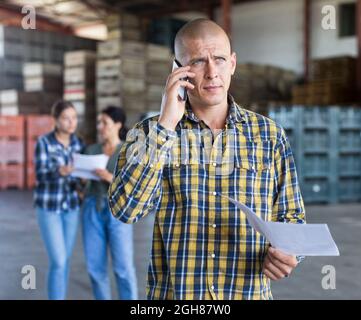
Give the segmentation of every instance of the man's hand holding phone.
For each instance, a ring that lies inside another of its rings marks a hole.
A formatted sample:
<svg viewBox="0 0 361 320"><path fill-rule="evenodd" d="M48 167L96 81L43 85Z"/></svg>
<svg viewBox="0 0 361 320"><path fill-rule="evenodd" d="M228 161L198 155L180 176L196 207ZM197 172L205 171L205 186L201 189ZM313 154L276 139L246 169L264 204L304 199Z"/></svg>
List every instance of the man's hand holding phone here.
<svg viewBox="0 0 361 320"><path fill-rule="evenodd" d="M182 98L179 93L182 95L182 87L186 90L190 90L194 89L194 85L189 82L186 78L192 78L196 75L192 72L190 72L190 66L186 66L184 67L174 68L172 72L168 77L162 99L161 109L160 116L158 122L164 127L170 130L175 130L176 126L181 119L185 111L185 94Z"/></svg>

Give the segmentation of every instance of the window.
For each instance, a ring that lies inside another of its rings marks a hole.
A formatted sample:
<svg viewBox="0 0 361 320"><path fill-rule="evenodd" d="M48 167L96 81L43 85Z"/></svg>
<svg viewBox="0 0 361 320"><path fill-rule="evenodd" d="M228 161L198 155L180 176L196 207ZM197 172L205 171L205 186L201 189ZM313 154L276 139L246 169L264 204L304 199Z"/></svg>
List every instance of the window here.
<svg viewBox="0 0 361 320"><path fill-rule="evenodd" d="M356 12L356 3L344 3L339 5L339 37L344 37L355 36L356 34L356 28L355 24L356 24L355 18Z"/></svg>

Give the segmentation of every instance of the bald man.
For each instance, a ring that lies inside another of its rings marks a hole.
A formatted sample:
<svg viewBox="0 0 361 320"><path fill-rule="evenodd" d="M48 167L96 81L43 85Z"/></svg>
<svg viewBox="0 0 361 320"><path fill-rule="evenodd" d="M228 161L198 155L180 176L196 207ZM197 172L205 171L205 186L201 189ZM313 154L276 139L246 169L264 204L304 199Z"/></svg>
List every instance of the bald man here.
<svg viewBox="0 0 361 320"><path fill-rule="evenodd" d="M150 213L155 213L152 249L148 272L147 297L151 299L272 299L270 280L278 280L288 276L302 258L288 255L271 247L264 237L255 231L249 224L244 214L221 195L226 195L247 205L263 220L290 223L305 223L305 210L297 179L295 164L288 140L283 129L268 118L247 110L238 105L228 93L231 79L236 67L236 54L231 51L230 41L222 28L210 20L198 19L186 24L177 34L175 40L175 57L182 66L170 74L165 85L160 114L137 124L127 138L121 149L113 180L109 190L109 204L114 216L126 223L134 223ZM187 98L184 102L177 92L182 88L187 89Z"/></svg>

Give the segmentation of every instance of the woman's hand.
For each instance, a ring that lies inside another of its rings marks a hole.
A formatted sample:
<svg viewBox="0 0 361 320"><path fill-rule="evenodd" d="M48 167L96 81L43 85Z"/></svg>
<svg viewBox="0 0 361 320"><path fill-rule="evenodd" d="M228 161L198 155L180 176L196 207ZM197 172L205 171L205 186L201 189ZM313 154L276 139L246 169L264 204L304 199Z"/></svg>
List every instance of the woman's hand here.
<svg viewBox="0 0 361 320"><path fill-rule="evenodd" d="M100 179L106 181L106 182L111 183L113 178L113 174L107 170L103 169L96 169L94 172Z"/></svg>
<svg viewBox="0 0 361 320"><path fill-rule="evenodd" d="M69 165L67 166L60 166L59 169L59 173L60 175L65 177L66 176L70 175L74 169L74 167Z"/></svg>

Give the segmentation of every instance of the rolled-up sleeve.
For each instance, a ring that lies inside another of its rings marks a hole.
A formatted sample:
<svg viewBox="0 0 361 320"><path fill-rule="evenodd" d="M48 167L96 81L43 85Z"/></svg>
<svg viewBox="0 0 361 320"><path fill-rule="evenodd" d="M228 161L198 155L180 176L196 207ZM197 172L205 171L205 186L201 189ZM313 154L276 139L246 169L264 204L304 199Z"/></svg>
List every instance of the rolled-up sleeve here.
<svg viewBox="0 0 361 320"><path fill-rule="evenodd" d="M54 180L59 178L60 176L58 171L58 167L54 161L51 161L47 147L47 143L43 139L45 138L40 137L37 141L35 149L35 163L36 179L40 182L44 182Z"/></svg>
<svg viewBox="0 0 361 320"><path fill-rule="evenodd" d="M120 220L126 223L134 223L145 216L159 205L162 193L162 171L170 150L177 136L175 131L168 130L156 122L148 125L138 124L128 133L127 138L120 151L112 182L110 185L108 194L109 198L109 204L112 214Z"/></svg>
<svg viewBox="0 0 361 320"><path fill-rule="evenodd" d="M301 224L306 223L304 203L302 197L297 175L296 166L290 144L284 131L283 128L279 127L279 136L277 144L275 148L275 173L274 177L273 210L272 219L273 221L289 223L297 223ZM304 256L297 256L298 263L304 259Z"/></svg>
<svg viewBox="0 0 361 320"><path fill-rule="evenodd" d="M298 223L305 223L305 209L299 185L295 163L291 147L284 131L281 127L280 130L278 142L275 148L275 167L274 165L275 173L274 177L273 210L272 221Z"/></svg>

